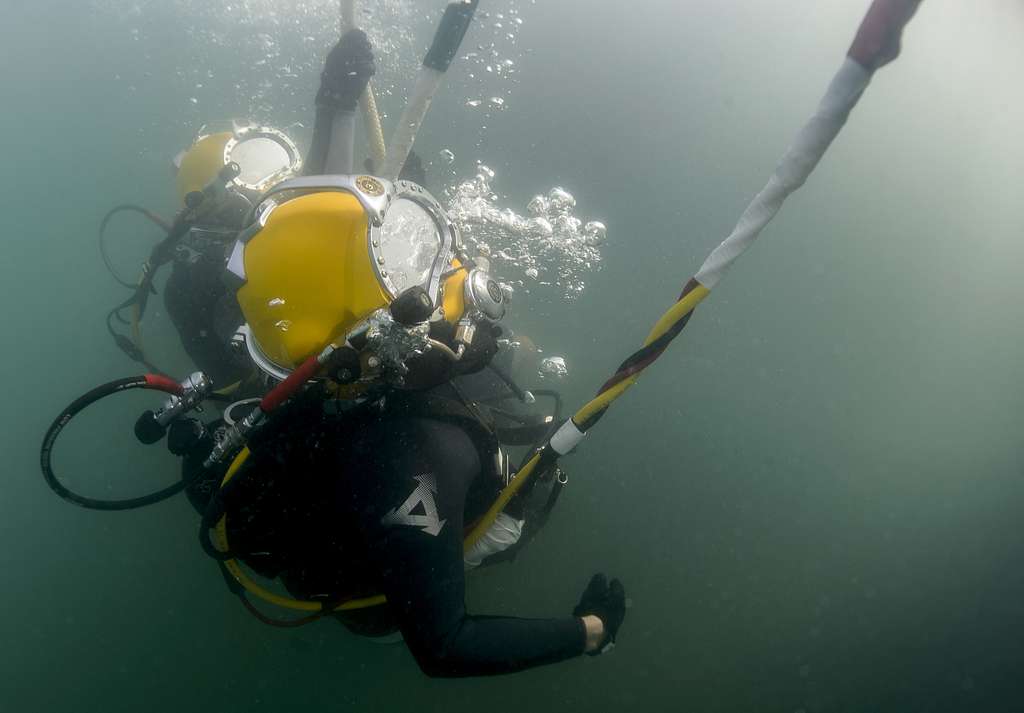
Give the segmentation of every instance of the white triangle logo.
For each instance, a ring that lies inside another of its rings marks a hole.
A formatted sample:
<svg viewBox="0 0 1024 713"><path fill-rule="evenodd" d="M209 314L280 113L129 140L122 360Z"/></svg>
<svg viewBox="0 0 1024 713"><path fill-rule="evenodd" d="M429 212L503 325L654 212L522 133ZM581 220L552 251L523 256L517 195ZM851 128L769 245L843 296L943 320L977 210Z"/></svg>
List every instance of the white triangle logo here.
<svg viewBox="0 0 1024 713"><path fill-rule="evenodd" d="M434 475L429 473L413 477L419 483L410 495L401 506L385 514L381 522L386 525L400 525L418 527L424 532L433 536L438 535L447 521L439 519L434 495L438 492Z"/></svg>

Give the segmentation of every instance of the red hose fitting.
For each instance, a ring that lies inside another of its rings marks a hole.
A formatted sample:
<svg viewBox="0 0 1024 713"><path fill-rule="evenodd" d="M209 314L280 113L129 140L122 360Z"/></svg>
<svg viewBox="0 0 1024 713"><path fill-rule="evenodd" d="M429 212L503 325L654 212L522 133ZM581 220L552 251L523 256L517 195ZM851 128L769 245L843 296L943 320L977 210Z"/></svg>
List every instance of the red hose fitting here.
<svg viewBox="0 0 1024 713"><path fill-rule="evenodd" d="M268 414L282 404L303 386L306 382L315 377L322 366L316 356L311 356L300 366L296 369L283 381L261 399L259 407L263 412Z"/></svg>
<svg viewBox="0 0 1024 713"><path fill-rule="evenodd" d="M144 379L149 388L166 392L174 395L179 396L183 393L183 387L177 382L165 376L154 374L144 374Z"/></svg>

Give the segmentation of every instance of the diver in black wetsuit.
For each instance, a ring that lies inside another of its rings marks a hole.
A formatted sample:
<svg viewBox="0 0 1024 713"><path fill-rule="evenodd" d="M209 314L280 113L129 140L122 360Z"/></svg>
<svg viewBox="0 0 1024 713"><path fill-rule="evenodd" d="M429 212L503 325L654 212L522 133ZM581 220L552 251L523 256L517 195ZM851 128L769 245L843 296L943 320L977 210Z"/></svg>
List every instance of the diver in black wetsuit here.
<svg viewBox="0 0 1024 713"><path fill-rule="evenodd" d="M232 487L221 491L230 551L262 575L280 578L294 596L334 603L380 591L388 604L340 615L351 630L376 635L398 628L424 672L435 677L502 674L608 649L626 613L622 584L595 574L570 617L535 619L469 615L464 600L463 529L485 511L505 483L495 465L496 439L473 403L459 396L458 377L482 370L496 354L503 298L495 283L458 248L441 264L438 257L414 278L406 277L422 267L421 247L444 245L446 231L456 230L418 186L398 182L398 193L366 245L367 213L386 185L370 176L351 177L354 115L357 100L374 71L370 42L361 31L350 31L329 54L321 80L313 145L307 165L328 175L282 184L282 191L301 185L306 193L273 206L255 233L245 238L228 267L241 284L237 292L256 366L282 379L327 340L374 344L376 351L335 372L340 384L312 388L286 405L250 443L251 455ZM351 306L380 292L360 283L367 278L353 246L370 251L379 279L395 296L376 311ZM422 317L404 320L395 308L403 294L423 294L429 306ZM514 499L503 514L505 533L519 534L523 504ZM210 480L190 487L192 500L202 510L210 488ZM426 235L408 257L395 255ZM302 280L289 275L288 270L303 270ZM347 313L356 316L342 325L338 320ZM413 288L390 283L404 278ZM342 245L349 230L353 242Z"/></svg>
<svg viewBox="0 0 1024 713"><path fill-rule="evenodd" d="M246 122L233 121L217 130L205 125L190 147L175 158L177 190L184 210L195 205L196 215L186 230L163 255L171 264L171 272L164 287L164 304L186 352L198 369L211 378L218 389L224 389L252 375L253 370L248 358L232 345L235 333L244 320L234 295L223 279L223 268L238 235L249 220L253 201L274 184L297 174L301 163L298 150L288 137L278 130ZM230 162L237 166L237 174L229 180L222 177L222 172Z"/></svg>
<svg viewBox="0 0 1024 713"><path fill-rule="evenodd" d="M596 577L572 615L548 620L469 615L464 600L463 526L493 501L499 484L492 476L489 451L471 419L426 415L419 396L407 396L385 406L368 408L365 414L332 419L320 416L310 402L289 417L297 427L302 418L318 421L313 428L305 425L254 447L253 471L244 482L250 487L230 495L229 539L235 551L258 553L244 558L260 573L280 577L294 595L304 598L347 590L347 597L379 592L387 596L388 605L339 614L340 620L354 632L377 637L399 629L422 670L430 676L470 676L512 672L598 650L619 626L625 610L622 585Z"/></svg>

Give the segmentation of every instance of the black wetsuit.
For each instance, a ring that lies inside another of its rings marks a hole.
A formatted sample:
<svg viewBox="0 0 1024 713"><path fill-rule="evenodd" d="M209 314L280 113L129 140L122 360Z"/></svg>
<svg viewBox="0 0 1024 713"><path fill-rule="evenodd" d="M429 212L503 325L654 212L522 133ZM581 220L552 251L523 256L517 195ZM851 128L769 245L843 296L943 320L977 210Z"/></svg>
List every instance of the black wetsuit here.
<svg viewBox="0 0 1024 713"><path fill-rule="evenodd" d="M222 232L232 237L195 246L187 245L189 235L176 253L172 269L164 288L164 300L167 311L179 334L183 347L195 365L213 379L217 388L222 388L238 381L250 373L252 367L231 346L231 338L244 320L234 295L223 280L226 246L230 246L234 233Z"/></svg>
<svg viewBox="0 0 1024 713"><path fill-rule="evenodd" d="M233 550L257 553L245 560L264 575L280 577L297 597L312 597L332 593L337 599L383 592L389 604L342 617L351 629L371 631L382 616L396 624L424 673L448 677L506 673L570 658L583 653L586 632L578 618L534 619L469 615L464 602L463 529L466 521L481 513L492 502L498 486L488 474L492 469L472 426L457 419L425 417L399 405L359 416L324 417L310 407L293 406L288 417L289 431L254 446L253 470L242 480L246 487L228 497L229 539Z"/></svg>

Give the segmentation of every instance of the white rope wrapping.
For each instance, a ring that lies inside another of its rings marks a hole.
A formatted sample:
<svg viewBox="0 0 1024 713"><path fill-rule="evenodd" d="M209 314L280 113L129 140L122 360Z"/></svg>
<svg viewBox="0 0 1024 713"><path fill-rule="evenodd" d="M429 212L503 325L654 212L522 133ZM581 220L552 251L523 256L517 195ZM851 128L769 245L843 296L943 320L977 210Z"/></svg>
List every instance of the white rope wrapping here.
<svg viewBox="0 0 1024 713"><path fill-rule="evenodd" d="M549 442L553 450L559 455L566 455L581 442L586 434L577 427L572 418L568 418L551 437Z"/></svg>
<svg viewBox="0 0 1024 713"><path fill-rule="evenodd" d="M521 537L525 521L516 519L503 512L501 512L486 533L464 555L464 569L468 571L477 567L488 557L504 551L518 542Z"/></svg>
<svg viewBox="0 0 1024 713"><path fill-rule="evenodd" d="M713 289L740 255L747 250L777 213L788 196L805 182L843 126L870 80L871 73L855 61L847 58L831 82L814 115L797 135L793 143L781 159L765 187L759 192L744 211L731 234L711 252L695 276L696 280L708 289Z"/></svg>
<svg viewBox="0 0 1024 713"><path fill-rule="evenodd" d="M390 180L397 180L414 143L417 134L430 106L432 98L444 79L444 73L426 66L422 66L417 76L417 80L404 111L395 130L390 143L386 148L383 169L379 175Z"/></svg>

